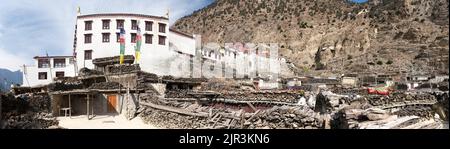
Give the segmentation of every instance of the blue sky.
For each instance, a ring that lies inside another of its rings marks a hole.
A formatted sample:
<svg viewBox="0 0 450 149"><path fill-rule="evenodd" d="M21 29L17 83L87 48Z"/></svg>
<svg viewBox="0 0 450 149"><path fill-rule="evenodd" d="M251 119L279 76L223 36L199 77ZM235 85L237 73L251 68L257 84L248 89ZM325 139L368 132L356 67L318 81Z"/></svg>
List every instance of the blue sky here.
<svg viewBox="0 0 450 149"><path fill-rule="evenodd" d="M0 68L5 68L14 71L20 69L20 66L24 64L28 65L33 64L32 57L39 55L45 55L46 51L51 55L70 55L72 51L75 19L77 6L80 6L82 14L114 12L118 12L139 13L163 16L169 7L170 11L170 22L173 23L180 17L190 14L194 11L203 7L213 2L213 0L118 0L25 0L7 0L1 2L0 9Z"/></svg>

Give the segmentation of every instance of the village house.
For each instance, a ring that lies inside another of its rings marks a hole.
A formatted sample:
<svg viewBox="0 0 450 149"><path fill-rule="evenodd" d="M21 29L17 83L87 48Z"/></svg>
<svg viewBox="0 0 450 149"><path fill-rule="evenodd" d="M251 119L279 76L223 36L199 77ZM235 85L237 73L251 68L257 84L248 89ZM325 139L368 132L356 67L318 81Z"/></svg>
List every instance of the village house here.
<svg viewBox="0 0 450 149"><path fill-rule="evenodd" d="M23 75L23 86L35 86L48 84L52 82L56 78L67 77L71 77L75 76L75 70L72 56L35 56L33 65L24 65L22 69Z"/></svg>

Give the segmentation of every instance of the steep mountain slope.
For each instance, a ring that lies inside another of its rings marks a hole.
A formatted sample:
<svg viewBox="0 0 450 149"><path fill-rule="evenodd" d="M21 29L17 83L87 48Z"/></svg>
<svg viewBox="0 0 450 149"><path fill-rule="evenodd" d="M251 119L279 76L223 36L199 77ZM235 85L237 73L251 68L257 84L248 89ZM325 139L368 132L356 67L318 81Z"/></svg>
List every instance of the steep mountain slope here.
<svg viewBox="0 0 450 149"><path fill-rule="evenodd" d="M435 72L448 74L448 54L449 50L448 43L448 1L444 0L370 0L366 3L360 4L351 3L346 0L216 0L213 4L177 21L171 28L190 33L201 34L203 42L251 42L280 43L280 55L288 59L293 65L292 69L299 73L321 72L321 74L328 73L367 72L388 72L421 73Z"/></svg>
<svg viewBox="0 0 450 149"><path fill-rule="evenodd" d="M18 70L13 72L9 70L0 68L0 91L8 91L10 88L11 84L22 84L22 72Z"/></svg>

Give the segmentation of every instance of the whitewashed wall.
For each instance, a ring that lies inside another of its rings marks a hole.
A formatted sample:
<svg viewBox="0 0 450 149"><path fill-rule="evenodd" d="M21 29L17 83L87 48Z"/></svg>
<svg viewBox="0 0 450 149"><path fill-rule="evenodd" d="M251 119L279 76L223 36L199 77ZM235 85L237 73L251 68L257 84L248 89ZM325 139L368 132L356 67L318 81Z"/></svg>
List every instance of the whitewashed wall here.
<svg viewBox="0 0 450 149"><path fill-rule="evenodd" d="M178 33L170 31L169 33L170 45L171 45L170 49L172 50L176 50L183 53L191 55L195 55L195 46L196 42L194 38L192 38L181 35Z"/></svg>
<svg viewBox="0 0 450 149"><path fill-rule="evenodd" d="M137 30L131 30L131 20L136 20L140 21L139 26L141 30L142 36L143 34L141 50L141 58L139 62L143 70L151 72L155 69L151 66L154 59L158 59L162 56L169 56L167 52L169 48L168 35L169 31L168 27L169 27L168 19L155 18L151 17L146 17L131 15L127 15L119 16L114 15L110 16L99 16L85 17L77 19L77 34L76 32L77 40L76 48L77 58L77 65L78 69L85 67L92 69L95 68L91 60L84 60L84 50L92 50L92 59L106 57L116 56L120 55L120 43L116 41L116 34L120 31L117 27L116 19L124 20L124 28L126 32L125 39L126 50L125 51L125 55L135 55L134 46L135 48L136 43L131 43L131 33L137 33ZM146 44L144 34L153 34L153 40L152 44ZM102 20L109 19L110 21L110 29L104 30L102 27ZM152 31L145 31L145 21L153 21L153 26ZM84 44L84 34L92 34L92 43ZM110 42L104 43L102 41L102 33L110 33ZM166 36L166 45L159 45L158 38L159 35ZM92 26L92 30L85 31L85 21L93 21ZM159 23L163 23L166 24L166 33L159 33Z"/></svg>
<svg viewBox="0 0 450 149"><path fill-rule="evenodd" d="M43 85L51 83L56 76L56 72L62 71L66 77L71 77L75 76L75 71L74 66L75 65L70 63L70 58L65 58L66 62L66 67L60 68L54 68L54 59L50 57L50 68L38 68L38 61L39 60L35 59L34 65L30 65L28 66L22 67L23 77L23 81L22 86L34 86ZM43 80L39 80L38 76L39 72L47 72L47 79Z"/></svg>

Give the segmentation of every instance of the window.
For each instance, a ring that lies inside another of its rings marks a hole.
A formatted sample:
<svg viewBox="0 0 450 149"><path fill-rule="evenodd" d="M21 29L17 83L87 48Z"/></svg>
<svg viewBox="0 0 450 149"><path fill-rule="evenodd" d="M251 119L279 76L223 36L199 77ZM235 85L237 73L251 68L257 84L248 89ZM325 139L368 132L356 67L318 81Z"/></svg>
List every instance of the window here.
<svg viewBox="0 0 450 149"><path fill-rule="evenodd" d="M131 41L132 43L136 43L136 33L131 33Z"/></svg>
<svg viewBox="0 0 450 149"><path fill-rule="evenodd" d="M117 24L117 29L119 29L124 27L124 20L116 20Z"/></svg>
<svg viewBox="0 0 450 149"><path fill-rule="evenodd" d="M38 79L41 80L47 80L47 72L39 72L38 75Z"/></svg>
<svg viewBox="0 0 450 149"><path fill-rule="evenodd" d="M84 54L85 58L84 56L85 60L91 60L92 58L92 50L85 50L85 56Z"/></svg>
<svg viewBox="0 0 450 149"><path fill-rule="evenodd" d="M92 30L92 22L94 21L85 21L85 30Z"/></svg>
<svg viewBox="0 0 450 149"><path fill-rule="evenodd" d="M54 59L54 68L61 68L66 67L66 59Z"/></svg>
<svg viewBox="0 0 450 149"><path fill-rule="evenodd" d="M64 72L62 71L57 71L56 73L56 77L59 78L63 78L64 76Z"/></svg>
<svg viewBox="0 0 450 149"><path fill-rule="evenodd" d="M153 23L154 22L149 21L145 21L145 30L148 31L152 31Z"/></svg>
<svg viewBox="0 0 450 149"><path fill-rule="evenodd" d="M166 32L166 24L160 23L159 24L159 32L164 33Z"/></svg>
<svg viewBox="0 0 450 149"><path fill-rule="evenodd" d="M102 33L102 39L103 43L111 42L110 41L110 33Z"/></svg>
<svg viewBox="0 0 450 149"><path fill-rule="evenodd" d="M149 34L145 34L145 43L148 44L152 44L152 41L153 35Z"/></svg>
<svg viewBox="0 0 450 149"><path fill-rule="evenodd" d="M102 20L102 28L105 29L110 29L110 20Z"/></svg>
<svg viewBox="0 0 450 149"><path fill-rule="evenodd" d="M48 59L39 59L38 62L38 68L49 68L50 66L50 60Z"/></svg>
<svg viewBox="0 0 450 149"><path fill-rule="evenodd" d="M69 64L73 64L74 62L74 58L70 58L69 60Z"/></svg>
<svg viewBox="0 0 450 149"><path fill-rule="evenodd" d="M86 34L84 35L85 37L85 41L84 39L85 43L92 43L92 34Z"/></svg>
<svg viewBox="0 0 450 149"><path fill-rule="evenodd" d="M134 30L137 30L138 26L137 24L137 20L131 20L132 24L132 28L130 29Z"/></svg>
<svg viewBox="0 0 450 149"><path fill-rule="evenodd" d="M166 45L166 37L164 36L159 36L159 45Z"/></svg>

